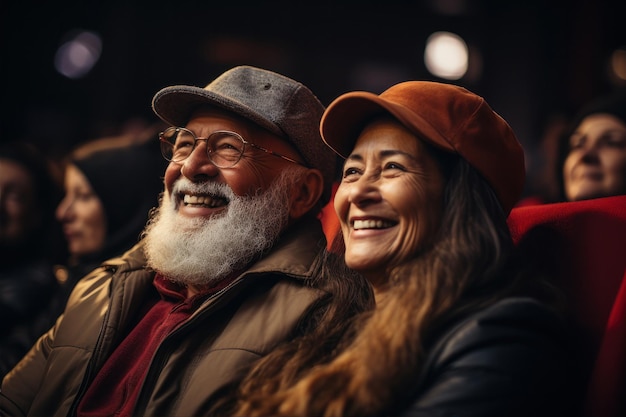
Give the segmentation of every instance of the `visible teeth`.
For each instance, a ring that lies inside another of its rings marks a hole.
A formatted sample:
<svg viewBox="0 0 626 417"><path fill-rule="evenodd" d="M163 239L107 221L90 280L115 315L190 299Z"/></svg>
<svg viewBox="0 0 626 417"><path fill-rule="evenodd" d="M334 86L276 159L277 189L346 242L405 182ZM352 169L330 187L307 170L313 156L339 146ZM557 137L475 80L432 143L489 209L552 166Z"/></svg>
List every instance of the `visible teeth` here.
<svg viewBox="0 0 626 417"><path fill-rule="evenodd" d="M355 220L353 226L354 230L365 229L378 229L385 228L393 226L393 223L381 220Z"/></svg>
<svg viewBox="0 0 626 417"><path fill-rule="evenodd" d="M184 204L189 205L202 205L210 207L214 207L226 204L225 203L225 200L220 198L213 198L209 196L189 195L185 194L183 198Z"/></svg>

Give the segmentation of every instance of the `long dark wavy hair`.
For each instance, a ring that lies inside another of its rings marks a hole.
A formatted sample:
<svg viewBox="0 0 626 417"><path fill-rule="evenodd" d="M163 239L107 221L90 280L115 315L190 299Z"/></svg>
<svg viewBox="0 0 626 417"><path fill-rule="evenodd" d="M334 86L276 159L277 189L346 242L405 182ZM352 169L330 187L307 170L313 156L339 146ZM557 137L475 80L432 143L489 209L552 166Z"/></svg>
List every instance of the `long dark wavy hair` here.
<svg viewBox="0 0 626 417"><path fill-rule="evenodd" d="M507 296L515 294L534 295L541 298L551 296L551 287L531 281L523 272L513 253L514 246L506 223L506 217L493 191L478 172L465 161L455 155L447 154L444 170L448 177L444 198L444 212L439 231L431 246L407 261L389 270L390 289L377 299L375 308L359 314L356 318L331 325L320 320L320 326L309 333L284 345L257 363L240 386L228 415L239 416L371 416L397 413L408 405L413 394L410 389L422 369L426 352L436 336L445 330L455 318L490 305ZM323 319L337 320L331 313Z"/></svg>

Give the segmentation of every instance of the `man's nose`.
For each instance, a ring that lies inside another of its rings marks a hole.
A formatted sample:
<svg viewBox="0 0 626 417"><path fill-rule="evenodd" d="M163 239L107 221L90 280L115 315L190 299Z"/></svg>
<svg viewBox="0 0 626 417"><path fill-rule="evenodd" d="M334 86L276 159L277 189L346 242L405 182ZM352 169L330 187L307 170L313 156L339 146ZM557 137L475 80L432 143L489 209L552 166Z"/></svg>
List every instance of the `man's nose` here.
<svg viewBox="0 0 626 417"><path fill-rule="evenodd" d="M181 168L181 174L192 181L202 177L211 177L215 176L219 173L219 169L211 160L208 155L207 142L206 138L196 139L195 146L190 154L183 162Z"/></svg>

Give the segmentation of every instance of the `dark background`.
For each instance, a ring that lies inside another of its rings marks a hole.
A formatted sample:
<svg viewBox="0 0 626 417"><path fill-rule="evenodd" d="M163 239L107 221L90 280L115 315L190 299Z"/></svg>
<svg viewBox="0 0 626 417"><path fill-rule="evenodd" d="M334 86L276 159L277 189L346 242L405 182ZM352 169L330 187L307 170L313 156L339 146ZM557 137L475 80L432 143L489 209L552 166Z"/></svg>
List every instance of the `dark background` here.
<svg viewBox="0 0 626 417"><path fill-rule="evenodd" d="M616 48L626 47L626 1L602 0L541 1L537 0L443 0L356 2L277 2L199 1L141 2L135 1L77 2L2 1L0 8L0 62L2 87L1 140L18 139L34 142L50 155L58 158L77 144L96 138L119 133L132 120L157 121L150 108L152 95L161 88L175 84L205 85L229 67L241 64L256 65L288 75L308 85L325 105L345 91L361 89L379 93L394 83L412 78L457 83L485 97L492 107L510 123L528 153L529 194L541 189L550 147L545 145L551 130L589 99L624 86L610 77L607 60ZM464 38L477 60L470 61L470 75L455 81L440 80L428 73L423 62L424 43L432 31L449 30ZM69 79L55 71L53 61L57 49L74 29L93 30L103 38L102 56L91 72L81 79ZM446 6L456 9L455 13L441 11Z"/></svg>

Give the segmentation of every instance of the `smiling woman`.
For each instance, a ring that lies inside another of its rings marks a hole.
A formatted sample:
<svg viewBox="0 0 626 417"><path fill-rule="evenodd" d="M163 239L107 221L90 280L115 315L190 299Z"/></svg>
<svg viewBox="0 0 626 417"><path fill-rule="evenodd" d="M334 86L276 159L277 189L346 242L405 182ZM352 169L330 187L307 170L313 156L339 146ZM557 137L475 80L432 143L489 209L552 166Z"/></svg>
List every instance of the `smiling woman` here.
<svg viewBox="0 0 626 417"><path fill-rule="evenodd" d="M626 194L626 93L622 92L607 96L598 98L583 107L573 121L571 129L564 135L561 143L557 177L562 181L562 198L566 201L575 201Z"/></svg>
<svg viewBox="0 0 626 417"><path fill-rule="evenodd" d="M547 416L573 415L565 399L571 385L568 340L560 296L544 277L522 268L505 220L521 194L525 176L524 153L509 125L480 97L458 86L431 82L411 81L395 85L379 95L363 92L347 93L332 101L320 122L323 140L346 161L334 200L344 242L346 264L366 277L375 289L376 308L357 318L330 359L306 353L308 344L299 338L263 360L244 381L238 393L236 415L257 416L380 416L468 415ZM317 335L314 343L324 343L324 335Z"/></svg>
<svg viewBox="0 0 626 417"><path fill-rule="evenodd" d="M334 199L335 209L341 221L345 247L345 261L348 266L359 271L374 284L375 290L380 285L386 285L386 281L380 278L386 275L387 264L395 258L403 258L422 251L430 244L441 220L444 181L447 174L438 160L443 161L443 153L438 151L426 142L416 141L413 134L400 123L390 117L377 119L363 130L355 147L344 165L342 180Z"/></svg>

